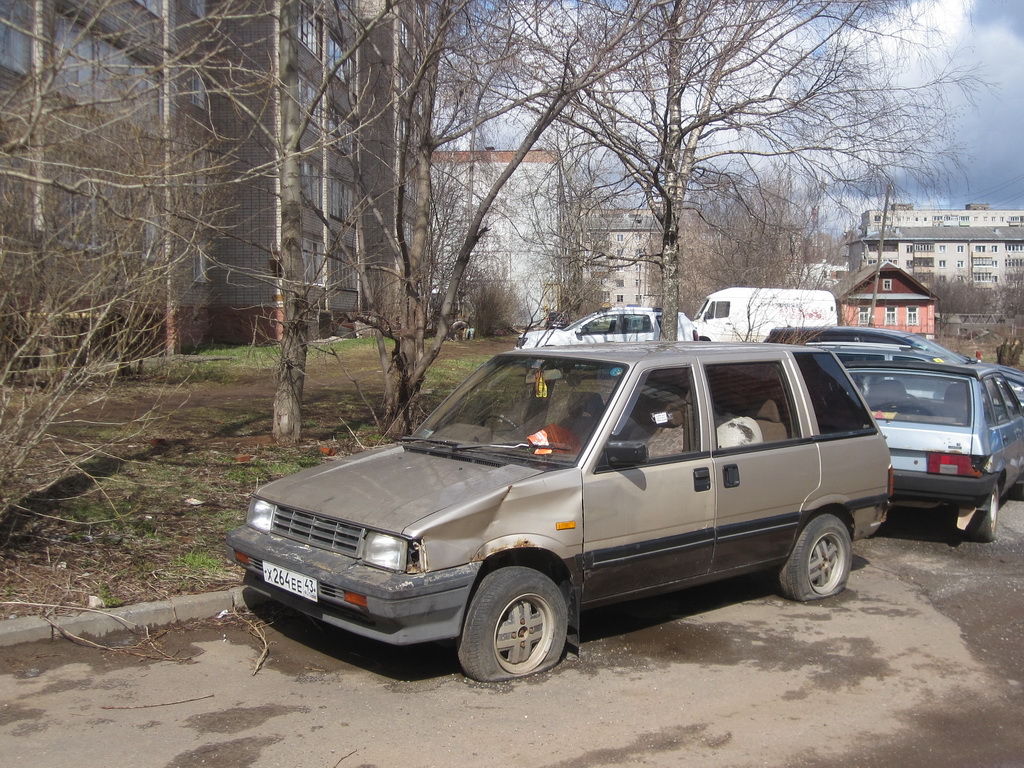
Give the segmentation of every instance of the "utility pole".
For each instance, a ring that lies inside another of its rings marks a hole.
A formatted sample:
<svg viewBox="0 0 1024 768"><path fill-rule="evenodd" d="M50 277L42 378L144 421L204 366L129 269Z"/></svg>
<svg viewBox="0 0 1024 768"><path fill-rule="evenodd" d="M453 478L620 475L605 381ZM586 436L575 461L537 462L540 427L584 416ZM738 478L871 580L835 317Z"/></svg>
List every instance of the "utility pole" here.
<svg viewBox="0 0 1024 768"><path fill-rule="evenodd" d="M880 233L879 234L878 256L873 283L873 290L869 313L869 327L875 327L875 313L879 289L880 272L883 261L883 256L887 222L892 186L890 183L886 188L884 199Z"/></svg>

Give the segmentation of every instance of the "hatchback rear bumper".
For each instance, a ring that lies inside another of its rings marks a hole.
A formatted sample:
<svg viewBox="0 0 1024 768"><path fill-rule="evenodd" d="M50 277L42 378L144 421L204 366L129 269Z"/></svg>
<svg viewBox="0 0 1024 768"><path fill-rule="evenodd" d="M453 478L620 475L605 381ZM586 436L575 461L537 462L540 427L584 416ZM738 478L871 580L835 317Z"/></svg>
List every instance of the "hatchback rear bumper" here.
<svg viewBox="0 0 1024 768"><path fill-rule="evenodd" d="M955 476L904 470L894 470L894 483L893 502L922 501L938 503L952 503L961 506L978 506L983 504L990 495L998 479L997 474L984 474L980 477Z"/></svg>

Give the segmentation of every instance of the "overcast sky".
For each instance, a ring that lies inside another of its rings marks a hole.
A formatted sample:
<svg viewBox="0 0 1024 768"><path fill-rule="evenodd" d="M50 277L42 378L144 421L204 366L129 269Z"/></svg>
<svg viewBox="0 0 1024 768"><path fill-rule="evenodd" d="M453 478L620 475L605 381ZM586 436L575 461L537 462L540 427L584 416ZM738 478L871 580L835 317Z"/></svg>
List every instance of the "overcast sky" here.
<svg viewBox="0 0 1024 768"><path fill-rule="evenodd" d="M975 91L975 106L966 105L961 114L954 116L959 142L964 148L962 175L950 180L948 194L933 195L931 199L906 200L922 207L928 203L939 207L960 208L969 202L988 203L994 208L1024 208L1024 0L939 0L938 5L942 6L951 46L959 44L959 59L963 64L980 64L979 75L991 88Z"/></svg>

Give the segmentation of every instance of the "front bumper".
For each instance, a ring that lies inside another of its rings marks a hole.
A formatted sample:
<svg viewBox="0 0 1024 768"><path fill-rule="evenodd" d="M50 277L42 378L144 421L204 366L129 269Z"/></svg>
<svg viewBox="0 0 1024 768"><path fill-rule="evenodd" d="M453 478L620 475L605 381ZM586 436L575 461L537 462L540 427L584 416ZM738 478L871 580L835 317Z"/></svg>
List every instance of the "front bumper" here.
<svg viewBox="0 0 1024 768"><path fill-rule="evenodd" d="M893 503L898 504L902 501L945 503L976 507L983 504L990 495L998 479L997 474L984 474L980 477L957 476L906 470L895 470L894 477Z"/></svg>
<svg viewBox="0 0 1024 768"><path fill-rule="evenodd" d="M351 557L320 549L244 526L231 531L227 537L228 557L237 564L236 551L247 556L245 585L300 612L354 633L396 645L402 645L455 638L460 634L466 606L480 566L476 563L424 574L393 573L364 565ZM320 598L314 602L263 581L263 561L268 561L318 580ZM366 596L366 607L357 605L345 599L345 592Z"/></svg>

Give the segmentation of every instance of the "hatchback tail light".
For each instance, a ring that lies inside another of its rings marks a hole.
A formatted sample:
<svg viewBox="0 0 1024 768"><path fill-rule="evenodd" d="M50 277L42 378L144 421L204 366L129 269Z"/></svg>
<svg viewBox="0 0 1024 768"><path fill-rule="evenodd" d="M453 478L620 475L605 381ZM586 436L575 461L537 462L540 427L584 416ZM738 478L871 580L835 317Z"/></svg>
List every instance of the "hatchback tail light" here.
<svg viewBox="0 0 1024 768"><path fill-rule="evenodd" d="M964 454L932 453L927 453L927 469L928 473L980 477L982 473L974 467L971 456Z"/></svg>

